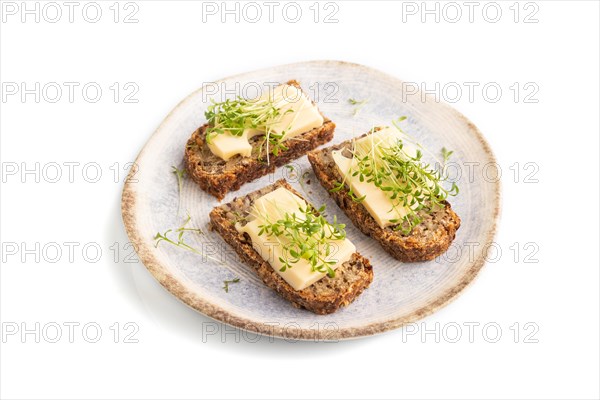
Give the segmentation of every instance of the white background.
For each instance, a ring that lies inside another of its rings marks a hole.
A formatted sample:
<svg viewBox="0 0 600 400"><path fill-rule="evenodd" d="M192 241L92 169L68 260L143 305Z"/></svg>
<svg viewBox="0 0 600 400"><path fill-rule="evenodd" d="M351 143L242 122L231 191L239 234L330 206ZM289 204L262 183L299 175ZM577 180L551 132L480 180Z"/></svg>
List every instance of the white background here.
<svg viewBox="0 0 600 400"><path fill-rule="evenodd" d="M1 155L3 172L20 164L80 162L72 184L65 175L58 183L35 182L35 175L3 175L1 198L1 241L31 247L50 243L78 242L73 263L65 253L57 263L4 253L1 271L1 313L2 327L0 391L1 398L128 398L278 397L540 398L599 398L598 120L599 100L599 6L597 2L538 2L526 9L524 3L498 2L503 14L496 24L485 20L480 3L469 23L468 7L458 2L463 18L454 24L429 14L423 24L420 12L409 14L411 5L389 2L337 2L336 23L324 23L323 3L317 24L309 2L301 4L303 14L299 23L286 22L278 6L273 22L235 23L231 15L223 25L218 14L202 22L202 2L136 1L138 23L123 24L123 2L117 24L109 2L101 2L102 18L97 24L84 21L79 4L71 24L64 4L62 20L56 23L4 14L0 40L2 82L48 83L97 82L104 90L98 103L87 102L76 88L73 104L65 96L56 103L13 95L1 100ZM202 337L210 320L182 305L154 281L141 263L124 263L126 237L119 213L124 164L131 161L166 114L184 97L204 83L230 75L274 65L313 59L337 59L367 64L410 82L425 83L429 89L455 82L497 83L504 91L498 102L487 101L478 89L472 102L465 93L454 105L478 126L490 143L503 169L503 210L497 240L503 251L500 261L486 265L477 280L455 302L424 320L418 329L462 325L463 337L456 343L399 330L370 338L338 343L293 343L265 338L250 344L245 335L220 327L217 335ZM63 325L63 337L56 343L31 335L6 334L13 326L33 328L35 323ZM138 84L137 103L123 103L123 91L115 104L110 86L115 82ZM98 183L88 183L81 177L82 164L98 162L104 174ZM87 343L81 332L82 324L96 322L104 332L98 343ZM523 90L515 100L511 85L537 84L536 103L525 103ZM104 251L96 264L82 258L81 245L96 241ZM497 323L503 336L494 344L480 330L485 323ZM537 183L524 183L523 166L527 162L538 164ZM137 324L136 343L123 343L127 321ZM529 241L537 245L536 263L524 263ZM481 323L470 344L465 322ZM80 322L71 344L64 323ZM537 23L524 23L525 16L536 9ZM116 242L122 248L116 263L110 247ZM522 170L517 180L509 167L518 161ZM119 322L118 344L109 328ZM112 164L122 169L115 184ZM524 336L536 326L540 329L526 341ZM517 257L511 247L516 241L521 249ZM446 8L446 17L454 18L454 11ZM516 24L514 8L521 10Z"/></svg>

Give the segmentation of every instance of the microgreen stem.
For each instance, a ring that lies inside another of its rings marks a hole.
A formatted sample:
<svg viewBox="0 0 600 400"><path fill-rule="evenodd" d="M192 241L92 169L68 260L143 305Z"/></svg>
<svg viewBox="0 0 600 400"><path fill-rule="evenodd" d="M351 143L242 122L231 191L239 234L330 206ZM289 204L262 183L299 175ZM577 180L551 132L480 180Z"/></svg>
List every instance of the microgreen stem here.
<svg viewBox="0 0 600 400"><path fill-rule="evenodd" d="M169 229L163 233L157 232L154 237L155 243L155 247L158 247L159 243L163 241L171 244L175 246L210 259L219 263L222 264L224 263L220 260L211 256L203 253L199 250L193 247L185 242L184 234L187 232L195 232L199 234L203 234L202 230L198 228L187 228L187 224L191 221L191 217L189 213L187 218L183 225L178 228L173 232L177 234L177 238L175 239L170 238L169 235L174 229Z"/></svg>
<svg viewBox="0 0 600 400"><path fill-rule="evenodd" d="M332 225L324 217L325 206L315 209L307 204L306 207L299 206L299 212L282 212L282 217L274 221L266 214L258 213L265 223L259 226L259 234L275 238L283 250L279 260L282 264L280 271L284 272L302 259L307 260L311 266L312 271L326 273L331 277L335 277L335 272L331 267L338 262L327 258L332 254L333 247L330 242L346 239L345 224L338 223L335 215Z"/></svg>

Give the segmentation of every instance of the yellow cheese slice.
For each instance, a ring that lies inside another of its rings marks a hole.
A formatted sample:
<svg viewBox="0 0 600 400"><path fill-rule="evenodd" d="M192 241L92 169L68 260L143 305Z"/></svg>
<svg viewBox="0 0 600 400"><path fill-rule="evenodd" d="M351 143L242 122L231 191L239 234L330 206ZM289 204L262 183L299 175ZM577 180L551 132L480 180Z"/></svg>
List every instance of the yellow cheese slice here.
<svg viewBox="0 0 600 400"><path fill-rule="evenodd" d="M261 131L252 129L247 129L239 136L233 135L227 132L213 136L210 143L207 143L210 150L214 154L226 161L238 154L242 155L244 157L250 157L253 148L249 142L250 137L265 133Z"/></svg>
<svg viewBox="0 0 600 400"><path fill-rule="evenodd" d="M307 207L307 203L302 199L284 188L279 188L255 200L250 215L251 220L244 225L236 224L236 229L240 232L245 232L251 237L253 247L293 289L298 291L306 288L323 278L327 274L313 270L308 260L302 258L284 271L280 271L283 265L279 258L285 256L283 247L287 242L283 235L276 237L263 234L259 236L260 227L269 221L272 223L284 218L286 213L295 213L299 217L304 214L299 209ZM347 239L333 240L328 243L332 246L331 254L324 259L337 262L330 267L334 270L350 259L352 255L356 250L354 245Z"/></svg>
<svg viewBox="0 0 600 400"><path fill-rule="evenodd" d="M279 117L268 127L272 132L284 135L282 140L287 140L322 125L324 120L318 109L299 88L289 85L279 85L258 99L268 99L273 102L275 107L279 109ZM265 130L245 130L242 135L238 136L226 132L214 136L208 146L212 153L226 161L238 154L244 157L251 156L252 147L248 139L260 134L265 134Z"/></svg>
<svg viewBox="0 0 600 400"><path fill-rule="evenodd" d="M271 99L280 111L281 119L270 127L275 132L279 134L284 134L284 140L297 136L302 133L306 132L322 125L324 121L323 117L319 112L317 108L300 89L295 86L287 85L280 85L274 89L271 95Z"/></svg>
<svg viewBox="0 0 600 400"><path fill-rule="evenodd" d="M352 190L356 197L364 197L361 203L365 206L369 213L382 228L396 224L411 211L408 207L399 206L395 206L387 193L376 187L374 183L366 181L360 182L359 177L348 172L356 170L357 162L354 158L348 158L343 155L341 151L333 151L332 156L340 174L345 177L347 183ZM402 138L399 132L394 128L387 127L375 132L355 141L355 147L360 149L366 153L374 146L380 145L387 146L392 146L397 143L397 140ZM414 157L416 153L416 149L404 140L404 144L403 149L410 155Z"/></svg>

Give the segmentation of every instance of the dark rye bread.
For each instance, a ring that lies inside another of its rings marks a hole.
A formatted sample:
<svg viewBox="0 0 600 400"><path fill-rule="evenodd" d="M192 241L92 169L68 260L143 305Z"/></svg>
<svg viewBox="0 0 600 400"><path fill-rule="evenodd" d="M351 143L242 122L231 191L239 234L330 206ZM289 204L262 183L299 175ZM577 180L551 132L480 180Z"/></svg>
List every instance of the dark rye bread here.
<svg viewBox="0 0 600 400"><path fill-rule="evenodd" d="M362 204L352 200L348 194L350 188L346 185L340 191L330 192L339 182L343 182L343 177L339 172L332 157L333 150L351 151L353 141L349 140L327 148L309 152L308 158L318 179L338 205L361 231L378 241L385 250L396 259L405 262L424 261L433 259L446 251L454 239L456 232L460 226L460 219L448 202L444 201L444 208L429 214L421 210L418 215L423 220L407 235L391 227L381 228Z"/></svg>
<svg viewBox="0 0 600 400"><path fill-rule="evenodd" d="M350 303L359 296L362 291L369 286L373 279L373 270L369 261L358 253L354 253L349 261L344 263L336 269L335 277L331 279L328 275L301 291L294 290L253 247L249 235L239 233L235 227L235 223L248 214L254 200L280 187L285 188L302 198L300 194L289 186L285 180L280 180L275 183L242 197L236 198L230 203L214 208L210 214L211 225L236 252L244 263L253 268L264 283L298 308L302 307L317 314L329 314Z"/></svg>
<svg viewBox="0 0 600 400"><path fill-rule="evenodd" d="M225 161L211 152L205 140L208 124L203 125L194 132L186 144L184 160L188 174L205 191L221 200L228 192L238 190L243 184L254 180L274 171L276 167L282 166L302 156L307 152L331 140L336 125L324 115L324 121L323 125L292 138L288 139L284 142L287 150L279 151L277 156L270 154L268 164L267 159L266 146L259 146L264 139L264 135L255 136L249 140L253 148L251 156L247 157L237 155ZM300 88L299 82L292 80L286 83Z"/></svg>

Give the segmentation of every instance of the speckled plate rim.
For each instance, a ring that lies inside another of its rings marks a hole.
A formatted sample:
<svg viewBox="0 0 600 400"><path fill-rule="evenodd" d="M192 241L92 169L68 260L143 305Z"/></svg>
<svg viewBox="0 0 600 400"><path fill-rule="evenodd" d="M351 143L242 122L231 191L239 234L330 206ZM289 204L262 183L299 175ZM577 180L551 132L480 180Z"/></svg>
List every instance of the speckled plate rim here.
<svg viewBox="0 0 600 400"><path fill-rule="evenodd" d="M483 253L473 261L461 279L433 301L405 316L363 326L342 328L335 331L314 330L298 328L291 326L278 326L257 322L240 315L236 315L222 307L203 298L184 282L177 279L153 254L150 243L144 239L137 226L136 215L138 196L134 185L127 179L123 189L121 206L124 225L129 238L142 262L158 282L179 300L196 311L225 324L248 331L265 335L294 340L318 340L335 341L369 336L396 329L424 318L451 302L473 281L485 263L485 257ZM447 104L441 102L436 105L446 108L458 118L465 121L474 140L478 140L491 163L496 163L495 157L487 141L477 127L462 114ZM402 80L383 72L361 64L334 60L315 60L278 66L277 67L308 65L317 63L342 65L353 68L370 71L401 84ZM493 242L501 212L501 184L499 180L494 183L495 201L493 220L491 228L487 233L486 245ZM179 109L205 88L200 88L189 95L178 104L167 116L148 140L136 158L136 163L141 159L149 143L173 117ZM227 80L237 79L274 68L270 67L223 78L215 82L220 83Z"/></svg>

